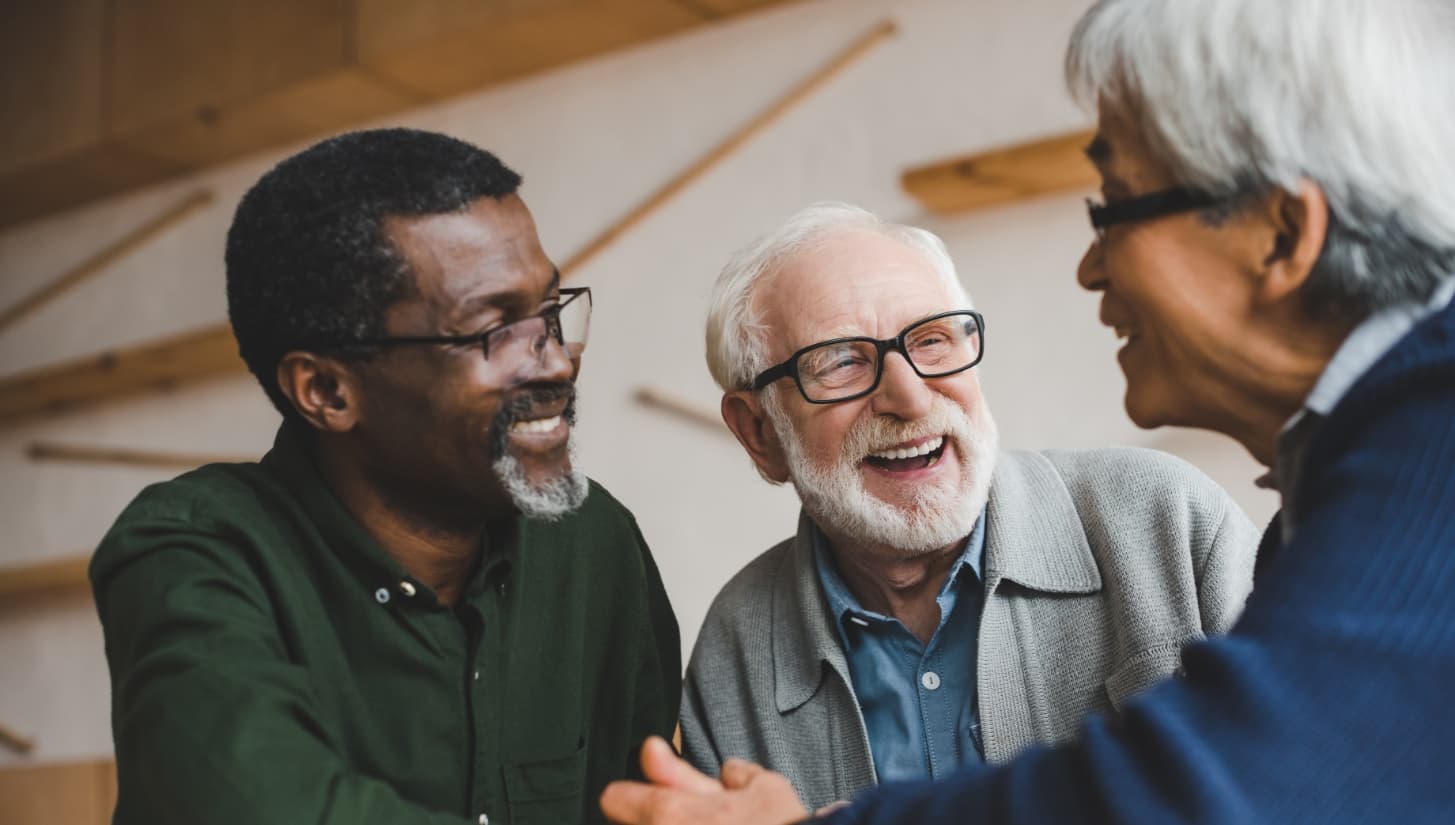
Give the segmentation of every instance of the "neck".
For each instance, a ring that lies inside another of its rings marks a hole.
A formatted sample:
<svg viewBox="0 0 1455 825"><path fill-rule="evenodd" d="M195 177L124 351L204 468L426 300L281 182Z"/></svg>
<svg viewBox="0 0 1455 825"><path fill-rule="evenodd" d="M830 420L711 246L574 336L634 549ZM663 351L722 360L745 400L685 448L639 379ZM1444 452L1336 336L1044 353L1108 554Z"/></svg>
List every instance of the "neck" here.
<svg viewBox="0 0 1455 825"><path fill-rule="evenodd" d="M1352 330L1353 325L1312 326L1306 321L1299 323L1286 321L1260 345L1249 347L1244 378L1222 392L1219 399L1209 404L1211 414L1217 416L1216 426L1208 426L1238 440L1261 465L1271 468L1275 460L1277 439L1285 424L1299 411L1344 340Z"/></svg>
<svg viewBox="0 0 1455 825"><path fill-rule="evenodd" d="M321 474L332 490L387 554L415 579L431 588L443 604L452 605L457 602L480 560L487 527L485 521L452 519L405 505L369 479L369 473L365 472L341 450L320 446L315 453Z"/></svg>
<svg viewBox="0 0 1455 825"><path fill-rule="evenodd" d="M923 644L927 644L941 621L939 606L936 600L948 577L949 571L964 550L965 539L931 552L909 557L897 550L864 544L826 533L832 557L846 586L864 608L900 620Z"/></svg>

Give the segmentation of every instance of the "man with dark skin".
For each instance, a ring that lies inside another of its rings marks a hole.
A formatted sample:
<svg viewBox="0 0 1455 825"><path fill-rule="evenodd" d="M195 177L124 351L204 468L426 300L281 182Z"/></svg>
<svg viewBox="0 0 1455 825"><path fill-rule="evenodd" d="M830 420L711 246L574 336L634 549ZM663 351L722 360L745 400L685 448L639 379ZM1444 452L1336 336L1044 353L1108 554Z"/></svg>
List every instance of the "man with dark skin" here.
<svg viewBox="0 0 1455 825"><path fill-rule="evenodd" d="M257 464L211 465L146 490L124 512L99 548L91 573L111 666L119 790L115 823L512 823L601 821L593 801L607 782L636 774L637 750L648 735L670 735L677 715L681 656L677 628L655 565L630 513L572 465L575 383L590 321L590 291L564 287L517 192L519 177L487 152L443 135L396 129L346 134L280 162L242 199L228 237L228 307L242 356L284 417L274 448Z"/></svg>

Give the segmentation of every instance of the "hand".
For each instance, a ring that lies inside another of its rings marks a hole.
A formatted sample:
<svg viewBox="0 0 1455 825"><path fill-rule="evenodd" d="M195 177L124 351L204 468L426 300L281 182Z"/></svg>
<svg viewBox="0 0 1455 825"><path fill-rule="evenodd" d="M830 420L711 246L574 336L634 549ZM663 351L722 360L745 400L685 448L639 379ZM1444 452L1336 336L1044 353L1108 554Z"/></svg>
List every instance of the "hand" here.
<svg viewBox="0 0 1455 825"><path fill-rule="evenodd" d="M750 762L731 758L723 766L721 783L705 776L677 757L665 741L654 736L643 745L641 758L644 775L654 784L619 781L608 786L600 799L602 810L611 821L628 825L787 825L806 819L809 814L790 783L782 776Z"/></svg>

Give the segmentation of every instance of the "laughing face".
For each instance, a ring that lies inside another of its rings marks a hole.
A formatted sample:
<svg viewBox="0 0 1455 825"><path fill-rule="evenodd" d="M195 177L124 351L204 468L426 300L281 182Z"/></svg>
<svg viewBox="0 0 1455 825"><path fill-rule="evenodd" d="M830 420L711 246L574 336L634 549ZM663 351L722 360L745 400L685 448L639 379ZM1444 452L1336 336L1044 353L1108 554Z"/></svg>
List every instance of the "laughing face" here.
<svg viewBox="0 0 1455 825"><path fill-rule="evenodd" d="M1248 388L1266 385L1271 366L1258 342L1254 315L1260 273L1276 244L1256 226L1256 213L1244 210L1212 223L1192 211L1109 227L1104 238L1091 243L1077 270L1081 286L1102 293L1100 319L1124 342L1117 357L1127 381L1125 405L1130 418L1144 429L1170 424L1226 431L1249 405ZM1165 165L1157 162L1131 118L1103 106L1096 137L1088 151L1101 176L1103 198L1108 205L1177 184Z"/></svg>
<svg viewBox="0 0 1455 825"><path fill-rule="evenodd" d="M857 399L824 405L807 403L790 380L782 380L762 391L762 404L781 445L781 461L809 513L824 531L904 557L940 550L966 538L984 505L995 458L996 433L973 369L941 378L921 379L899 353L886 354L882 379L873 393ZM766 326L772 331L769 361L775 363L808 344L844 336L892 337L913 322L947 310L965 308L918 251L874 232L843 233L787 262L763 286L757 299Z"/></svg>
<svg viewBox="0 0 1455 825"><path fill-rule="evenodd" d="M448 521L520 512L550 519L576 508L586 495L586 479L572 467L571 437L574 420L574 377L579 366L553 338L541 349L509 345L505 333L495 336L488 356L479 345L401 347L385 352L364 366L368 382L360 431L372 480L409 509ZM559 274L540 246L531 214L517 196L481 199L463 212L386 220L386 232L415 278L418 294L394 305L386 315L389 336L476 335L529 319L559 301Z"/></svg>

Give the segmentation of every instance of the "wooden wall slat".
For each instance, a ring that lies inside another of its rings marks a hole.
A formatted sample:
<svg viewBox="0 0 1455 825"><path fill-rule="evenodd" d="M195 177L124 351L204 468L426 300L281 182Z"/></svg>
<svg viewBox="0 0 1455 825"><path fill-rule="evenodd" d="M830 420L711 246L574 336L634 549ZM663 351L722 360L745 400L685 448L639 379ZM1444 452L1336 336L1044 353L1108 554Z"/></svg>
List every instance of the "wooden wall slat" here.
<svg viewBox="0 0 1455 825"><path fill-rule="evenodd" d="M173 337L106 352L77 361L38 369L0 379L0 424L9 424L32 415L72 410L151 390L171 388L180 384L244 373L246 367L237 354L236 342L228 325L222 324Z"/></svg>
<svg viewBox="0 0 1455 825"><path fill-rule="evenodd" d="M943 214L993 206L1041 195L1093 187L1097 182L1097 174L1082 152L1093 136L1091 132L1084 130L1066 133L982 152L977 152L909 170L902 175L902 183L906 191L932 212Z"/></svg>
<svg viewBox="0 0 1455 825"><path fill-rule="evenodd" d="M114 762L109 759L4 768L0 772L0 825L105 825L110 822L116 799Z"/></svg>

